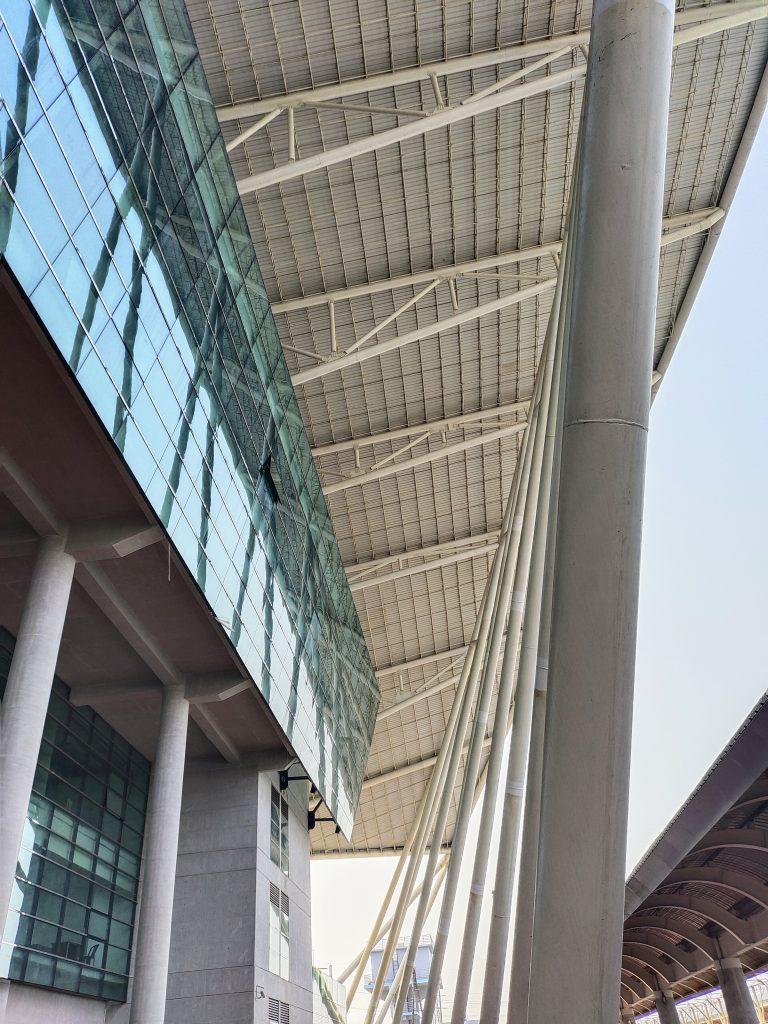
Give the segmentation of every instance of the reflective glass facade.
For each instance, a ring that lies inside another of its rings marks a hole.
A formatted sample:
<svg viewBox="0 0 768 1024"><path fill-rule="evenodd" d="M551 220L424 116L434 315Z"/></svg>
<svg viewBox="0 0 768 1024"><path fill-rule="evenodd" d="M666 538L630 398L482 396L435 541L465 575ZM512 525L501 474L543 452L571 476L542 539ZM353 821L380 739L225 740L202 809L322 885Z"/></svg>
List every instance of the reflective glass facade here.
<svg viewBox="0 0 768 1024"><path fill-rule="evenodd" d="M378 691L264 289L183 0L0 0L0 255L4 258L144 492L326 802L348 834L362 782L378 704Z"/></svg>
<svg viewBox="0 0 768 1024"><path fill-rule="evenodd" d="M148 762L90 708L76 708L69 703L67 686L55 678L47 715L9 911L0 949L0 976L121 1002L126 998L150 767ZM0 697L4 690L13 650L13 639L0 628Z"/></svg>

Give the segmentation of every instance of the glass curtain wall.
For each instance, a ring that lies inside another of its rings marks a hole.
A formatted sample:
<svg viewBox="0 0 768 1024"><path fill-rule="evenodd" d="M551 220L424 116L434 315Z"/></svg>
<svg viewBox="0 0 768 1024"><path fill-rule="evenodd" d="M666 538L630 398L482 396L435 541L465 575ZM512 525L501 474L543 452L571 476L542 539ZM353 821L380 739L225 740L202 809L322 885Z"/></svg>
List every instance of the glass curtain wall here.
<svg viewBox="0 0 768 1024"><path fill-rule="evenodd" d="M77 708L68 702L68 689L59 679L54 680L8 917L0 949L0 977L117 1001L126 1000L150 764L89 707ZM4 692L14 644L11 634L0 628L0 698Z"/></svg>
<svg viewBox="0 0 768 1024"><path fill-rule="evenodd" d="M183 0L0 0L0 252L143 490L327 804L348 835L360 790L378 706L378 690L317 475Z"/></svg>

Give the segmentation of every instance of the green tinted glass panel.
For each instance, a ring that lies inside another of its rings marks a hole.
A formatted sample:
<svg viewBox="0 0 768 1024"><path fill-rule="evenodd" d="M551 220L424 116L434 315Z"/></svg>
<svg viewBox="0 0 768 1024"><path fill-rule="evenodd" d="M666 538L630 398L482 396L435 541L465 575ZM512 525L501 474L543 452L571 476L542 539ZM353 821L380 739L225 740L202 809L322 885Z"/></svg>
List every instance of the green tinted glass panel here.
<svg viewBox="0 0 768 1024"><path fill-rule="evenodd" d="M0 0L5 22L0 31L0 257L4 258L153 508L332 812L348 834L363 779L380 697L341 560L183 0L65 0ZM100 777L77 799L102 801ZM116 841L114 822L106 818L99 824Z"/></svg>
<svg viewBox="0 0 768 1024"><path fill-rule="evenodd" d="M67 686L54 679L23 837L11 903L0 952L0 976L119 1001L126 1000L150 764L90 708L70 705ZM13 637L0 628L0 697L4 691L14 647Z"/></svg>

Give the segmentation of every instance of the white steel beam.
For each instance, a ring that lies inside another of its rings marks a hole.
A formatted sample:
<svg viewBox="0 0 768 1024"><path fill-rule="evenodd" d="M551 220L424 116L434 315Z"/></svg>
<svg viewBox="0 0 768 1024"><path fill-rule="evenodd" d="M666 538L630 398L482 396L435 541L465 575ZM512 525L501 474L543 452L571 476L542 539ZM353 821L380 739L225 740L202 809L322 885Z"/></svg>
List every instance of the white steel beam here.
<svg viewBox="0 0 768 1024"><path fill-rule="evenodd" d="M350 581L350 590L354 593L369 587L381 585L414 575L442 568L481 556L493 553L498 545L498 541L493 541L483 545L467 547L453 554L449 554L439 558L423 562L417 565L400 568L378 576L367 577L361 580Z"/></svg>
<svg viewBox="0 0 768 1024"><path fill-rule="evenodd" d="M468 117L474 117L520 100L571 84L584 78L587 64L581 63L564 70L489 94L468 97L461 104L452 107L440 105L427 117L414 120L385 131L376 133L302 159L295 159L295 138L293 132L293 118L296 107L304 105L304 101L296 102L284 97L279 98L278 106L287 110L289 117L289 162L266 171L245 177L238 182L239 193L243 195L322 169L450 125ZM727 10L727 16L694 18L699 23L677 28L674 45L683 45L765 17L768 12L768 4L749 4L743 6L735 4L717 5L720 16ZM551 41L543 52L551 54L550 61L562 50L573 50L584 44L568 42L564 47L562 38L552 47ZM521 69L525 75L541 66L541 62L534 62L530 68ZM509 59L521 59L520 48L517 56ZM433 70L427 77L432 78L436 75ZM225 110L220 110L220 117L224 118Z"/></svg>
<svg viewBox="0 0 768 1024"><path fill-rule="evenodd" d="M498 540L499 531L495 530L484 533L445 541L435 544L409 550L395 554L390 554L371 560L345 566L347 575L357 574L361 575L387 567L407 561L413 558L431 559L458 548L494 542Z"/></svg>
<svg viewBox="0 0 768 1024"><path fill-rule="evenodd" d="M473 274L502 266L514 265L529 260L535 260L559 253L562 243L558 240L553 242L489 256L484 258L401 276L338 289L328 292L294 298L272 304L272 313L288 313L296 310L324 306L330 301L350 301L356 298L426 284L436 280L449 281L466 274Z"/></svg>
<svg viewBox="0 0 768 1024"><path fill-rule="evenodd" d="M365 779L362 784L362 792L387 782L394 781L407 775L435 765L439 755L432 755L425 758L399 766L386 772ZM462 745L461 752L462 756L466 754L469 748L469 743ZM491 744L491 740L489 736L482 742L483 749Z"/></svg>
<svg viewBox="0 0 768 1024"><path fill-rule="evenodd" d="M526 420L521 422L500 428L462 441L445 444L441 448L411 457L406 462L392 463L365 471L323 487L323 492L327 496L355 486L379 480L406 470L414 469L439 459L467 451L473 448L500 441L522 432L526 426Z"/></svg>
<svg viewBox="0 0 768 1024"><path fill-rule="evenodd" d="M364 137L347 144L323 151L239 180L238 191L243 195L325 168L409 139L418 137L466 119L495 110L503 106L568 85L584 77L586 64L579 65L544 76L531 82L513 86L500 92L454 107L439 108L428 117L408 122L391 129Z"/></svg>
<svg viewBox="0 0 768 1024"><path fill-rule="evenodd" d="M450 281L460 276L471 275L527 261L559 255L563 243L558 240L549 243L492 255L484 258L378 281L369 282L328 292L294 298L272 304L271 309L274 314L327 305L332 302L349 301L360 297L422 285L436 280ZM663 225L662 246L707 230L723 217L724 213L718 206L666 218Z"/></svg>
<svg viewBox="0 0 768 1024"><path fill-rule="evenodd" d="M293 386L298 386L340 370L356 365L371 358L377 358L390 352L471 322L484 316L490 315L554 289L556 278L551 279L519 290L513 293L406 333L375 344L368 348L340 355L325 362L302 370L292 376Z"/></svg>
<svg viewBox="0 0 768 1024"><path fill-rule="evenodd" d="M453 675L449 677L438 681L426 687L379 711L376 720L377 724L415 704L457 684L460 679L460 675Z"/></svg>
<svg viewBox="0 0 768 1024"><path fill-rule="evenodd" d="M300 107L393 88L398 85L430 80L434 76L438 77L516 62L553 53L559 49L580 47L589 44L590 30L560 35L536 41L521 43L438 62L386 72L282 95L217 106L217 115L221 123L261 116L278 108ZM749 0L740 2L720 2L679 12L676 16L677 27L717 20L726 15L732 18L740 13L752 19L765 16L767 5ZM420 113L414 110L403 113Z"/></svg>
<svg viewBox="0 0 768 1024"><path fill-rule="evenodd" d="M406 673L413 669L423 667L441 661L451 661L464 656L469 646L465 645L431 655L424 656L390 666L375 670L376 679L380 679L388 675Z"/></svg>
<svg viewBox="0 0 768 1024"><path fill-rule="evenodd" d="M528 408L529 402L526 400L509 403L494 407L461 414L455 416L411 426L397 428L393 430L314 447L312 453L315 459L332 454L395 441L426 432L440 433L452 430L460 426L487 418L499 418L521 412Z"/></svg>

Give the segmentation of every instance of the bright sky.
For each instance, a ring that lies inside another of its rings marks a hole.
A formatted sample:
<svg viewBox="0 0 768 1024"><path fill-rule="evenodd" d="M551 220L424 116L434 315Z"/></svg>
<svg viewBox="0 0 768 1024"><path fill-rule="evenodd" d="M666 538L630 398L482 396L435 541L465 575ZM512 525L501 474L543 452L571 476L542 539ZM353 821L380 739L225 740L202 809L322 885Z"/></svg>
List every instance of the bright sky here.
<svg viewBox="0 0 768 1024"><path fill-rule="evenodd" d="M762 126L707 277L652 412L646 489L627 869L633 867L692 790L768 686L763 640L768 626L768 277L764 245L768 230L768 120ZM365 943L396 861L391 858L312 862L312 915L314 963L341 971ZM463 926L458 904L444 972L443 1004L449 1006ZM484 937L481 932L468 1017L479 1017ZM460 892L467 898L476 834L469 837ZM366 1006L364 990L354 1001L350 1024L359 1024ZM434 933L437 908L424 929Z"/></svg>

